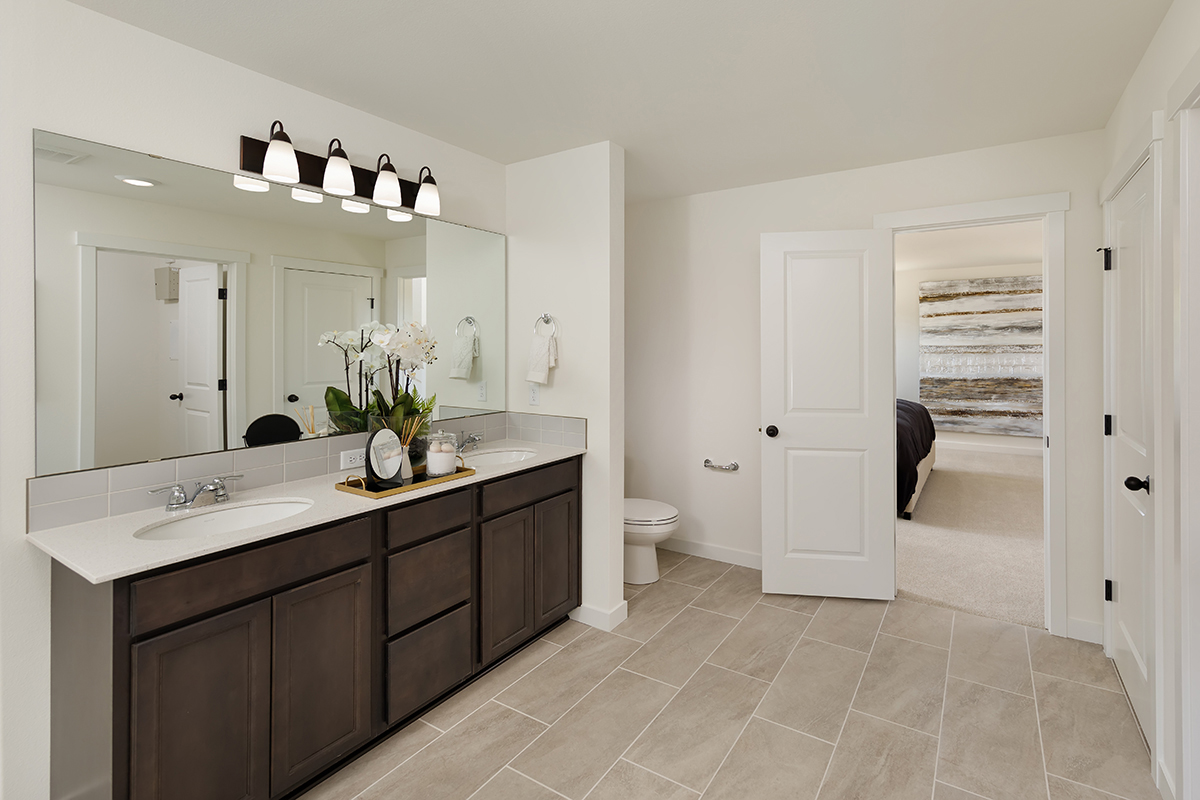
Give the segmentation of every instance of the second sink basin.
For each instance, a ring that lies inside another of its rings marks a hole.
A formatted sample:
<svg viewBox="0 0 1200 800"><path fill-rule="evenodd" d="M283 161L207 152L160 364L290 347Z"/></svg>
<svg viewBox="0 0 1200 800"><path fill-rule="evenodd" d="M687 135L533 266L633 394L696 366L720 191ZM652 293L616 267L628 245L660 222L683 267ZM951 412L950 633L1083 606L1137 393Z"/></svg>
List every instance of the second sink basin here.
<svg viewBox="0 0 1200 800"><path fill-rule="evenodd" d="M505 449L486 450L474 452L464 456L464 462L467 467L480 467L495 466L519 462L532 458L537 454L534 450L528 449L509 448Z"/></svg>
<svg viewBox="0 0 1200 800"><path fill-rule="evenodd" d="M233 505L217 505L149 525L135 532L133 537L145 540L163 540L186 539L236 531L284 519L306 510L314 504L312 500L301 498L273 498Z"/></svg>

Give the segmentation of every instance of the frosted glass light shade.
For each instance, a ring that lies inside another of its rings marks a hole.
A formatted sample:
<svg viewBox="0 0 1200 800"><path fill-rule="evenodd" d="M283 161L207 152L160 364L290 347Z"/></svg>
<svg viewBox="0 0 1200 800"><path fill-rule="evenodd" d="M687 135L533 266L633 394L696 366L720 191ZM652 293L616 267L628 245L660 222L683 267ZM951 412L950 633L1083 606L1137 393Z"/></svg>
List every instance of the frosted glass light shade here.
<svg viewBox="0 0 1200 800"><path fill-rule="evenodd" d="M351 166L339 140L335 138L330 144L323 180L323 188L325 192L337 196L347 197L355 195L355 183Z"/></svg>
<svg viewBox="0 0 1200 800"><path fill-rule="evenodd" d="M377 171L377 175L373 195L373 202L378 205L391 208L400 207L402 203L402 196L398 176L394 167L390 162L390 157L386 154L380 156Z"/></svg>
<svg viewBox="0 0 1200 800"><path fill-rule="evenodd" d="M300 202L316 204L323 202L323 195L319 193L303 189L294 186L291 191L291 198Z"/></svg>
<svg viewBox="0 0 1200 800"><path fill-rule="evenodd" d="M370 208L368 204L348 199L343 199L341 204L343 210L353 213L364 214L369 212Z"/></svg>
<svg viewBox="0 0 1200 800"><path fill-rule="evenodd" d="M414 207L415 212L434 217L440 216L440 199L437 185L428 167L423 167L420 174L420 185Z"/></svg>
<svg viewBox="0 0 1200 800"><path fill-rule="evenodd" d="M392 209L387 209L387 217L389 221L398 222L407 222L413 220L413 215L409 212Z"/></svg>
<svg viewBox="0 0 1200 800"><path fill-rule="evenodd" d="M267 192L270 188L270 184L265 181L238 174L235 174L233 180L234 186L239 189L251 192Z"/></svg>

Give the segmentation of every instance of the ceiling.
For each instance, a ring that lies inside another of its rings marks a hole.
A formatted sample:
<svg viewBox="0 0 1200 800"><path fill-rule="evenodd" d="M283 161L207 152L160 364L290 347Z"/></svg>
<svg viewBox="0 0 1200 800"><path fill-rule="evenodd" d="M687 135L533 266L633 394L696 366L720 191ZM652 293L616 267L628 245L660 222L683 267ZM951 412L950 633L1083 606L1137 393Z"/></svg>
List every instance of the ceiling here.
<svg viewBox="0 0 1200 800"><path fill-rule="evenodd" d="M1043 256L1042 221L1034 221L896 234L894 246L895 267L897 271L1025 264L1040 264Z"/></svg>
<svg viewBox="0 0 1200 800"><path fill-rule="evenodd" d="M609 139L626 148L627 201L684 195L1103 128L1171 0L903 0L763 0L735 3L706 0L609 0L594 3L535 0L492 2L377 0L336 3L315 0L155 0L74 0L81 5L506 164Z"/></svg>

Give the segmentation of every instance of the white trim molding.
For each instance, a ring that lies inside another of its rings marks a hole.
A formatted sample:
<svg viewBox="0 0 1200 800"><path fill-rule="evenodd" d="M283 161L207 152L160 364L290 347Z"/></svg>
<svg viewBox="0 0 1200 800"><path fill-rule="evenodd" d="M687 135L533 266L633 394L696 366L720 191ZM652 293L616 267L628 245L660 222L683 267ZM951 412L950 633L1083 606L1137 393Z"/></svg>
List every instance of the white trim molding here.
<svg viewBox="0 0 1200 800"><path fill-rule="evenodd" d="M590 605L581 605L570 612L571 618L589 626L605 631L611 631L628 618L628 605L627 601L622 600L616 607L607 612Z"/></svg>
<svg viewBox="0 0 1200 800"><path fill-rule="evenodd" d="M660 548L676 552L705 558L758 570L762 569L762 554L717 545L672 537L659 545Z"/></svg>
<svg viewBox="0 0 1200 800"><path fill-rule="evenodd" d="M76 244L105 250L162 256L183 259L222 263L239 262L249 264L252 259L252 254L248 252L166 242L105 234L99 234L78 232L76 236Z"/></svg>
<svg viewBox="0 0 1200 800"><path fill-rule="evenodd" d="M878 214L874 216L874 228L890 228L896 231L916 229L928 230L932 229L961 227L967 224L974 226L997 224L1043 216L1051 212L1064 212L1070 210L1070 192L1049 194L915 210Z"/></svg>

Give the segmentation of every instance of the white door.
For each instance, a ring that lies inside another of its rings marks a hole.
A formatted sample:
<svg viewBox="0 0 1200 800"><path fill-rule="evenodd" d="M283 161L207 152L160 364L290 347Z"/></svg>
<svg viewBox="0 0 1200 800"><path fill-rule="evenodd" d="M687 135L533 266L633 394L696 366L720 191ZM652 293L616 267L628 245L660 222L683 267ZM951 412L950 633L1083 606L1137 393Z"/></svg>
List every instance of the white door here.
<svg viewBox="0 0 1200 800"><path fill-rule="evenodd" d="M179 350L183 417L181 421L185 455L224 449L224 398L218 387L219 381L223 376L223 308L219 295L221 272L218 264L204 264L179 269Z"/></svg>
<svg viewBox="0 0 1200 800"><path fill-rule="evenodd" d="M285 356L285 379L282 397L276 399L276 408L291 416L293 408L315 406L320 425L326 387L333 386L347 390L343 352L334 346L317 347L318 340L323 332L354 330L373 319L372 302L375 281L371 277L286 268L285 272ZM356 377L350 392L353 401L358 402Z"/></svg>
<svg viewBox="0 0 1200 800"><path fill-rule="evenodd" d="M1109 222L1112 257L1108 328L1110 409L1113 419L1110 471L1111 525L1111 576L1114 595L1111 610L1113 657L1143 730L1154 731L1154 477L1152 473L1154 424L1153 369L1155 355L1152 333L1155 198L1153 160L1148 160L1111 202ZM1149 478L1150 489L1130 488Z"/></svg>
<svg viewBox="0 0 1200 800"><path fill-rule="evenodd" d="M895 521L896 513L892 231L872 230L761 235L762 522L763 590L774 593L888 599L895 598Z"/></svg>

